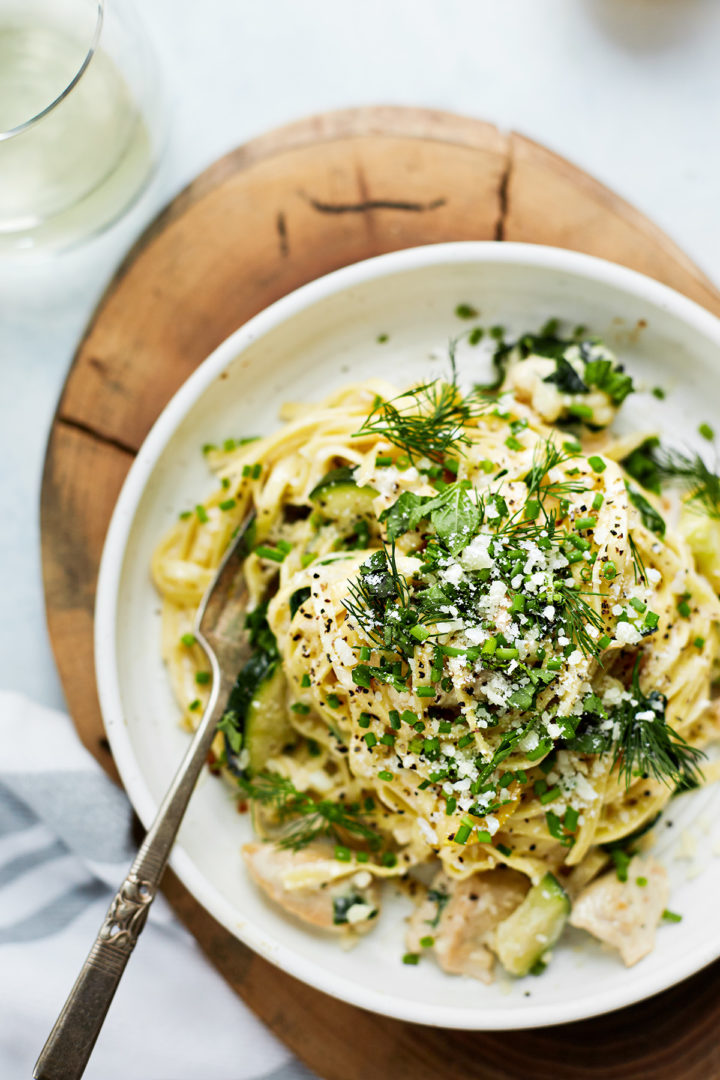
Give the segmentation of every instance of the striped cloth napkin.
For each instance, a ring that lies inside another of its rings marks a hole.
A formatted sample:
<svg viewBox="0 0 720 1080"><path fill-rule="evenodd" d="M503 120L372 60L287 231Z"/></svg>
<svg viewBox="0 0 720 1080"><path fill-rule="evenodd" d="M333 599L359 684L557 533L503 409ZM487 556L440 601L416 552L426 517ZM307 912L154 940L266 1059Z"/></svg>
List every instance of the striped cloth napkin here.
<svg viewBox="0 0 720 1080"><path fill-rule="evenodd" d="M36 705L18 694L0 692L0 1059L0 1078L30 1077L35 1060L95 936L111 898L132 857L131 810L124 794L107 778L79 742L68 716ZM261 1024L205 960L191 935L180 925L161 895L152 906L150 918L125 974L86 1073L88 1080L235 1080L308 1080L311 1076Z"/></svg>

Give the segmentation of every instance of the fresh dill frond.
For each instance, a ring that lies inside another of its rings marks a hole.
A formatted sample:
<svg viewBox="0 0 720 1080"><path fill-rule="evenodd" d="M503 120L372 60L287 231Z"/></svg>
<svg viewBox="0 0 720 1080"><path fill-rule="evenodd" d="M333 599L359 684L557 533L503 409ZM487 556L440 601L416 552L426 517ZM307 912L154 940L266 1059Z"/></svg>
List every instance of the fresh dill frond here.
<svg viewBox="0 0 720 1080"><path fill-rule="evenodd" d="M347 597L344 602L345 609L354 620L370 642L380 649L412 655L418 640L409 635L409 631L417 622L417 612L411 609L408 585L397 566L395 544L393 540L390 545L376 551L361 566L357 577L349 584Z"/></svg>
<svg viewBox="0 0 720 1080"><path fill-rule="evenodd" d="M720 520L720 477L705 461L700 454L662 447L656 437L647 440L621 462L625 469L648 490L660 495L662 485L675 483L686 491L686 503L698 511L716 520ZM647 526L662 535L659 524L665 525L658 514L655 529L651 523ZM637 504L631 493L631 500Z"/></svg>
<svg viewBox="0 0 720 1080"><path fill-rule="evenodd" d="M458 388L455 361L455 342L450 345L451 376L449 380L437 380L422 384L388 401L378 401L353 438L372 433L386 439L405 452L412 461L422 457L441 462L447 452L453 448L460 452L460 446L468 444L470 440L463 429L468 422L482 413L489 406L474 392L464 396Z"/></svg>
<svg viewBox="0 0 720 1080"><path fill-rule="evenodd" d="M339 841L347 834L365 842L372 849L377 849L381 843L381 838L354 809L330 800L317 800L308 794L297 790L291 781L275 773L266 772L249 779L244 777L238 778L238 787L244 796L268 809L274 815L281 830L275 842L279 847L296 851L300 850L319 837L331 837Z"/></svg>
<svg viewBox="0 0 720 1080"><path fill-rule="evenodd" d="M569 494L582 493L588 490L584 480L569 480L551 481L547 477L551 470L569 460L573 456L558 448L551 439L538 441L534 450L532 467L523 479L528 489L528 500L536 500L539 504L544 516L548 516L544 505L546 498L565 499Z"/></svg>
<svg viewBox="0 0 720 1080"><path fill-rule="evenodd" d="M575 588L564 584L556 584L556 591L560 598L562 605L562 612L560 618L565 626L567 635L585 656L598 656L600 652L598 638L594 638L588 631L588 627L592 627L597 631L598 637L604 632L604 622L602 617L588 602L584 597L595 594L581 592Z"/></svg>
<svg viewBox="0 0 720 1080"><path fill-rule="evenodd" d="M618 774L628 788L635 778L648 776L668 786L695 787L703 780L700 763L706 756L702 750L691 745L666 723L665 715L667 702L665 696L653 689L647 696L641 691L639 683L639 656L634 667L632 682L632 700L623 703L612 715L615 726L613 765L619 765ZM653 719L638 719L638 714L654 713Z"/></svg>
<svg viewBox="0 0 720 1080"><path fill-rule="evenodd" d="M662 448L656 451L654 456L661 479L680 484L687 492L686 501L711 518L720 521L720 476L710 468L698 453L684 453L678 450Z"/></svg>
<svg viewBox="0 0 720 1080"><path fill-rule="evenodd" d="M635 584L641 583L647 585L647 573L642 556L631 534L628 534L629 543L633 564Z"/></svg>

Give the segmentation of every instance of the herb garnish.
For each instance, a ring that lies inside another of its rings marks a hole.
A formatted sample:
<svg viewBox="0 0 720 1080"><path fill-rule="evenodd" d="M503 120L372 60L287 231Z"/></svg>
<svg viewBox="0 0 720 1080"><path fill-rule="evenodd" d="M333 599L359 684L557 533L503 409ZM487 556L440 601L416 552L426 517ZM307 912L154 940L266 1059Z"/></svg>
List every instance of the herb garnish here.
<svg viewBox="0 0 720 1080"><path fill-rule="evenodd" d="M375 830L371 828L354 808L328 800L317 800L308 794L297 790L291 781L275 773L266 772L249 779L244 777L238 778L238 787L244 796L270 809L283 827L276 842L279 847L296 851L305 847L318 837L325 836L342 839L339 831L350 834L365 842L374 851L381 845L381 839Z"/></svg>
<svg viewBox="0 0 720 1080"><path fill-rule="evenodd" d="M699 454L661 447L658 438L650 438L631 453L622 463L626 471L650 491L660 495L663 483L677 483L686 490L686 503L711 518L720 521L720 477L707 464ZM636 501L631 494L631 501Z"/></svg>
<svg viewBox="0 0 720 1080"><path fill-rule="evenodd" d="M454 354L455 343L450 344L451 375L449 381L437 380L422 384L388 401L379 400L353 437L359 437L372 433L384 438L406 452L412 462L424 456L439 462L449 450L469 443L469 439L463 430L465 424L482 413L487 406L474 391L464 396L458 388Z"/></svg>
<svg viewBox="0 0 720 1080"><path fill-rule="evenodd" d="M667 698L655 689L646 695L640 688L639 679L640 656L634 666L630 692L632 697L611 710L606 710L597 695L590 695L584 700L581 715L566 718L566 722L574 732L564 743L568 749L587 754L602 753L613 750L613 767L618 765L618 776L628 789L635 778L649 776L668 786L695 786L703 776L698 763L707 756L699 748L692 746L665 722ZM600 721L613 720L612 728L602 727Z"/></svg>

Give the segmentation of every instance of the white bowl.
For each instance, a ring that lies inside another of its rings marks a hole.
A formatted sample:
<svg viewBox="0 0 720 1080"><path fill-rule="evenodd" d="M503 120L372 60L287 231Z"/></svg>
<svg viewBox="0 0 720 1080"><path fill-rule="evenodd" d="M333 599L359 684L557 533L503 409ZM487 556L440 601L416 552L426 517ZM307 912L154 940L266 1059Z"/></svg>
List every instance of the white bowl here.
<svg viewBox="0 0 720 1080"><path fill-rule="evenodd" d="M586 325L619 351L638 381L670 390L668 402L658 402L649 392L633 395L624 406L625 423L641 428L657 426L674 438L691 440L699 422L718 416L720 321L689 300L650 279L613 264L563 250L508 243L458 243L400 251L342 269L283 298L235 332L190 377L167 406L146 439L125 482L108 533L100 572L96 613L96 670L103 714L114 757L133 806L147 827L187 744L159 655L159 603L147 572L153 548L178 513L214 488L199 448L206 442L272 430L281 401L317 399L351 379L382 374L401 386L441 368L435 352L446 350L448 338L469 327L453 314L459 301L477 305L484 325L502 324L512 331L538 328L550 315ZM411 968L401 963L407 899L388 897L378 927L351 952L291 922L259 894L245 874L239 850L251 830L247 817L239 817L223 783L204 775L191 802L171 861L174 870L199 902L234 935L284 970L325 992L378 1013L425 1024L466 1029L523 1028L577 1020L635 1002L683 979L720 955L720 928L715 899L720 891L720 862L711 857L720 840L720 797L712 788L675 800L658 830L657 852L671 871L672 907L684 915L682 923L659 927L655 952L630 970L581 931L568 931L543 977L514 981L502 977L492 986L444 974L429 960ZM677 858L678 840L694 828L698 853L690 860ZM461 372L479 365L479 349L460 349Z"/></svg>

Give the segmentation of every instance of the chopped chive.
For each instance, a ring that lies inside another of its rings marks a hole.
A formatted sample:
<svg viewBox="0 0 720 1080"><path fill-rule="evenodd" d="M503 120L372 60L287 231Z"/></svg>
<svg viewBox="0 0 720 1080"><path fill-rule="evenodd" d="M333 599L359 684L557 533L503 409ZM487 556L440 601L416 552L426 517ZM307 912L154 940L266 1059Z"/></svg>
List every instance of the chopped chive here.
<svg viewBox="0 0 720 1080"><path fill-rule="evenodd" d="M420 686L415 688L415 692L419 698L425 698L434 697L436 692L434 686Z"/></svg>
<svg viewBox="0 0 720 1080"><path fill-rule="evenodd" d="M598 510L602 507L604 500L604 496L601 492L597 492L594 496L592 503L592 510Z"/></svg>
<svg viewBox="0 0 720 1080"><path fill-rule="evenodd" d="M499 852L509 858L512 854L512 849L506 845L499 842L496 846Z"/></svg>
<svg viewBox="0 0 720 1080"><path fill-rule="evenodd" d="M255 548L255 553L258 557L271 560L279 563L285 561L286 553L277 548L273 548L262 545Z"/></svg>
<svg viewBox="0 0 720 1080"><path fill-rule="evenodd" d="M230 498L219 503L219 507L221 511L228 511L236 507L237 503L236 498Z"/></svg>
<svg viewBox="0 0 720 1080"><path fill-rule="evenodd" d="M420 642L425 641L430 635L430 631L419 623L410 629L410 635Z"/></svg>
<svg viewBox="0 0 720 1080"><path fill-rule="evenodd" d="M573 526L578 530L584 530L594 528L597 524L597 517L593 516L584 516L576 519Z"/></svg>
<svg viewBox="0 0 720 1080"><path fill-rule="evenodd" d="M455 309L455 314L458 318L465 319L469 319L476 318L479 313L477 309L468 303L459 303Z"/></svg>
<svg viewBox="0 0 720 1080"><path fill-rule="evenodd" d="M574 440L568 440L563 443L563 447L568 453L573 454L577 454L581 452L582 448L580 443Z"/></svg>
<svg viewBox="0 0 720 1080"><path fill-rule="evenodd" d="M665 909L662 914L662 919L669 922L677 923L681 921L683 916L668 909Z"/></svg>
<svg viewBox="0 0 720 1080"><path fill-rule="evenodd" d="M465 824L461 824L456 831L454 839L456 843L463 845L466 844L470 836L472 830L471 826Z"/></svg>
<svg viewBox="0 0 720 1080"><path fill-rule="evenodd" d="M185 520L189 519L192 515L192 511L187 510L180 512L179 517L180 520Z"/></svg>
<svg viewBox="0 0 720 1080"><path fill-rule="evenodd" d="M376 342L379 344L385 344L389 339L389 335L386 333L380 333L376 338Z"/></svg>
<svg viewBox="0 0 720 1080"><path fill-rule="evenodd" d="M364 851L356 851L356 861L360 863L367 863L369 860L369 856L368 852Z"/></svg>
<svg viewBox="0 0 720 1080"><path fill-rule="evenodd" d="M380 779L387 782L391 782L393 779L393 774L387 770L383 770L378 773L379 780Z"/></svg>
<svg viewBox="0 0 720 1080"><path fill-rule="evenodd" d="M483 328L478 326L471 331L468 336L468 343L472 346L477 345L482 339L484 335L484 331Z"/></svg>
<svg viewBox="0 0 720 1080"><path fill-rule="evenodd" d="M211 673L208 671L199 671L195 673L195 679L196 683L200 685L204 685L209 683L211 679Z"/></svg>
<svg viewBox="0 0 720 1080"><path fill-rule="evenodd" d="M593 455L588 458L588 462L593 470L598 473L602 473L606 469L607 465L603 458L598 455Z"/></svg>
<svg viewBox="0 0 720 1080"><path fill-rule="evenodd" d="M430 936L425 936L420 939L420 943L421 947L426 948L431 948L434 944L434 937Z"/></svg>
<svg viewBox="0 0 720 1080"><path fill-rule="evenodd" d="M512 647L503 647L496 648L495 655L499 660L508 660L517 659L519 656L519 649Z"/></svg>
<svg viewBox="0 0 720 1080"><path fill-rule="evenodd" d="M578 403L574 403L568 406L568 412L570 415L582 420L591 420L593 417L593 412L592 408L586 405Z"/></svg>
<svg viewBox="0 0 720 1080"><path fill-rule="evenodd" d="M491 637L482 645L481 655L486 656L492 656L496 651L498 645L498 641L497 637Z"/></svg>
<svg viewBox="0 0 720 1080"><path fill-rule="evenodd" d="M579 812L574 808L568 807L565 812L563 820L563 823L565 827L569 832L574 833L577 828L579 820Z"/></svg>
<svg viewBox="0 0 720 1080"><path fill-rule="evenodd" d="M370 714L366 712L362 712L358 719L358 724L361 728L366 729L368 728L371 720Z"/></svg>
<svg viewBox="0 0 720 1080"><path fill-rule="evenodd" d="M646 611L647 605L645 602L636 597L632 597L629 601L630 605L639 613L642 614Z"/></svg>
<svg viewBox="0 0 720 1080"><path fill-rule="evenodd" d="M513 435L512 435L505 439L505 444L510 450L518 452L525 449L524 445Z"/></svg>
<svg viewBox="0 0 720 1080"><path fill-rule="evenodd" d="M611 643L611 638L608 634L603 634L598 641L598 646L601 651L607 648ZM647 616L646 619L647 622Z"/></svg>
<svg viewBox="0 0 720 1080"><path fill-rule="evenodd" d="M539 501L532 499L528 499L524 507L524 518L531 521L538 519L540 512L540 505Z"/></svg>
<svg viewBox="0 0 720 1080"><path fill-rule="evenodd" d="M377 737L372 732L368 732L363 738L368 748L371 749L377 744Z"/></svg>
<svg viewBox="0 0 720 1080"><path fill-rule="evenodd" d="M492 839L491 834L486 830L477 830L477 836L478 842L483 843L491 843Z"/></svg>
<svg viewBox="0 0 720 1080"><path fill-rule="evenodd" d="M198 503L195 508L196 515L198 519L201 523L207 523L209 519L207 512L204 506Z"/></svg>
<svg viewBox="0 0 720 1080"><path fill-rule="evenodd" d="M193 646L197 642L194 634L189 632L182 635L180 640L183 645L189 647Z"/></svg>
<svg viewBox="0 0 720 1080"><path fill-rule="evenodd" d="M308 566L317 558L317 554L313 552L307 552L302 554L301 559L301 564L302 568L306 568Z"/></svg>
<svg viewBox="0 0 720 1080"><path fill-rule="evenodd" d="M693 645L700 650L702 650L705 644L705 638L699 636L694 639Z"/></svg>
<svg viewBox="0 0 720 1080"><path fill-rule="evenodd" d="M681 599L678 601L677 606L678 613L684 618L690 618L691 614L691 608L688 602L688 600L692 597L687 593L682 595Z"/></svg>
<svg viewBox="0 0 720 1080"><path fill-rule="evenodd" d="M310 676L306 673L304 673L301 679L300 685L304 688L309 688L311 685L311 681Z"/></svg>
<svg viewBox="0 0 720 1080"><path fill-rule="evenodd" d="M391 868L397 866L397 857L394 853L389 851L385 851L382 855L381 859L382 865Z"/></svg>
<svg viewBox="0 0 720 1080"><path fill-rule="evenodd" d="M188 706L189 711L197 711L200 707L201 703L199 699L195 698Z"/></svg>
<svg viewBox="0 0 720 1080"><path fill-rule="evenodd" d="M202 445L202 453L206 455L211 452L217 450L217 446L211 443L207 443Z"/></svg>
<svg viewBox="0 0 720 1080"><path fill-rule="evenodd" d="M379 742L383 745L390 747L394 745L396 737L394 733L385 733L380 737Z"/></svg>
<svg viewBox="0 0 720 1080"><path fill-rule="evenodd" d="M388 455L382 455L376 457L375 463L376 467L387 467L393 465L393 458Z"/></svg>
<svg viewBox="0 0 720 1080"><path fill-rule="evenodd" d="M714 439L715 435L714 429L707 423L701 423L698 428L699 434L708 441L712 441Z"/></svg>
<svg viewBox="0 0 720 1080"><path fill-rule="evenodd" d="M554 787L540 794L539 799L543 805L553 801L560 796L562 790L558 787Z"/></svg>
<svg viewBox="0 0 720 1080"><path fill-rule="evenodd" d="M402 961L404 965L417 965L420 960L420 955L417 953L407 953L403 955Z"/></svg>
<svg viewBox="0 0 720 1080"><path fill-rule="evenodd" d="M362 646L359 651L360 660L364 662L369 662L371 655L371 649L367 646Z"/></svg>
<svg viewBox="0 0 720 1080"><path fill-rule="evenodd" d="M352 857L351 849L343 845L336 845L334 851L334 856L336 860L343 862L350 862Z"/></svg>
<svg viewBox="0 0 720 1080"><path fill-rule="evenodd" d="M457 801L456 797L452 796L448 796L446 799L446 808L445 810L446 816L451 816L455 811L457 807Z"/></svg>
<svg viewBox="0 0 720 1080"><path fill-rule="evenodd" d="M648 879L644 876L640 876L635 879L636 885L640 887L646 887L648 883Z"/></svg>
<svg viewBox="0 0 720 1080"><path fill-rule="evenodd" d="M329 694L326 700L327 706L333 709L336 709L340 707L341 702L338 696L334 694Z"/></svg>
<svg viewBox="0 0 720 1080"><path fill-rule="evenodd" d="M296 702L290 705L291 710L297 714L302 715L307 715L310 711L310 706L304 703L300 702Z"/></svg>

